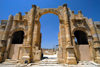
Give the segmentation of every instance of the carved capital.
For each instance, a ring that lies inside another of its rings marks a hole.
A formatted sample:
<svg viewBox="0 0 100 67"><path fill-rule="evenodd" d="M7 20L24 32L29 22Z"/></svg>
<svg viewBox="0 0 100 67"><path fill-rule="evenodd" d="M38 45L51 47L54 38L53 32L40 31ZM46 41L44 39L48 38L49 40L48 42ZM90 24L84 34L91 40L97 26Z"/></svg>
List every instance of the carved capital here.
<svg viewBox="0 0 100 67"><path fill-rule="evenodd" d="M1 40L1 44L2 42L3 46L6 46L6 42L8 41L4 40Z"/></svg>
<svg viewBox="0 0 100 67"><path fill-rule="evenodd" d="M8 38L13 38L13 36L8 36Z"/></svg>
<svg viewBox="0 0 100 67"><path fill-rule="evenodd" d="M17 13L21 15L23 13L19 12Z"/></svg>
<svg viewBox="0 0 100 67"><path fill-rule="evenodd" d="M100 41L95 41L94 44L94 48L100 48Z"/></svg>
<svg viewBox="0 0 100 67"><path fill-rule="evenodd" d="M9 15L9 20L12 20L13 19L13 15Z"/></svg>
<svg viewBox="0 0 100 67"><path fill-rule="evenodd" d="M64 20L59 20L60 24L64 24Z"/></svg>
<svg viewBox="0 0 100 67"><path fill-rule="evenodd" d="M28 12L25 12L25 14L28 14Z"/></svg>
<svg viewBox="0 0 100 67"><path fill-rule="evenodd" d="M34 22L35 24L39 23L39 20L35 20Z"/></svg>
<svg viewBox="0 0 100 67"><path fill-rule="evenodd" d="M32 8L36 8L36 5L32 5Z"/></svg>
<svg viewBox="0 0 100 67"><path fill-rule="evenodd" d="M82 11L78 11L79 14L82 14Z"/></svg>
<svg viewBox="0 0 100 67"><path fill-rule="evenodd" d="M74 14L74 11L72 11L72 14Z"/></svg>
<svg viewBox="0 0 100 67"><path fill-rule="evenodd" d="M67 7L67 4L63 4L63 7Z"/></svg>

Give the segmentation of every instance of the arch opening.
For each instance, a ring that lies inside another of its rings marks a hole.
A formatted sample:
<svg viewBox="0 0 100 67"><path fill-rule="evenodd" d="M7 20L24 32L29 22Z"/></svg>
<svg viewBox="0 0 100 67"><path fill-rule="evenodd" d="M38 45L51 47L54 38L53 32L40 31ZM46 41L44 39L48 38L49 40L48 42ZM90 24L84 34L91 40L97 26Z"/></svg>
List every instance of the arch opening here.
<svg viewBox="0 0 100 67"><path fill-rule="evenodd" d="M13 36L12 40L12 44L22 44L23 43L24 33L23 31L18 31L14 33L13 33L12 37Z"/></svg>
<svg viewBox="0 0 100 67"><path fill-rule="evenodd" d="M37 16L39 21L39 19L40 19L42 15L49 14L49 13L52 14L57 15L59 19L62 19L61 15L59 11L55 10L51 11L53 10L46 10L41 13L37 14L36 18Z"/></svg>
<svg viewBox="0 0 100 67"><path fill-rule="evenodd" d="M41 45L42 50L43 54L42 60L43 59L48 56L45 55L53 55L55 53L56 49L56 47L54 46L58 45L58 39L59 27L59 23L55 23L60 21L59 20L59 19L57 15L50 13L46 13L48 14L43 14L39 20L40 20L41 28L42 29L40 29L42 34ZM55 51L52 49L55 48ZM56 58L57 58L57 57L56 56Z"/></svg>
<svg viewBox="0 0 100 67"><path fill-rule="evenodd" d="M74 32L74 34L76 38L76 43L79 44L88 44L87 35L85 32L78 30Z"/></svg>

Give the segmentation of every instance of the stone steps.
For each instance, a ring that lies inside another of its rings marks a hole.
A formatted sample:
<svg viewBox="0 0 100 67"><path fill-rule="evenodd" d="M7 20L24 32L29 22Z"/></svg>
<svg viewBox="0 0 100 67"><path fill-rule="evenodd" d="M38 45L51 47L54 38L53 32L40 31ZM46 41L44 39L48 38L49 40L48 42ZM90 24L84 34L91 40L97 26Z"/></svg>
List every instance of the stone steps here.
<svg viewBox="0 0 100 67"><path fill-rule="evenodd" d="M81 61L77 64L80 65L84 65L96 67L100 67L100 64L98 64L92 61Z"/></svg>
<svg viewBox="0 0 100 67"><path fill-rule="evenodd" d="M20 60L16 60L7 59L6 58L5 63L9 62L7 63L18 63L19 61Z"/></svg>

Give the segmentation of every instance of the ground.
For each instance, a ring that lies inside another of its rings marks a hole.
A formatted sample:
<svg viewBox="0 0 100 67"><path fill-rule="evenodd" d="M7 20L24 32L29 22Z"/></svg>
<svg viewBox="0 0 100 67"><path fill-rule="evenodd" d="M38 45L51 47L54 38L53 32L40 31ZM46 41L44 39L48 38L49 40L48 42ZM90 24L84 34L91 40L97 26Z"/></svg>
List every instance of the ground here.
<svg viewBox="0 0 100 67"><path fill-rule="evenodd" d="M50 66L55 67L100 67L100 65L95 63L91 61L81 61L76 65L75 65L61 64L57 62L57 54L53 55L46 55L42 56L44 57L41 61L34 63L25 64L15 63L11 63L5 62L0 64L0 67L52 67Z"/></svg>

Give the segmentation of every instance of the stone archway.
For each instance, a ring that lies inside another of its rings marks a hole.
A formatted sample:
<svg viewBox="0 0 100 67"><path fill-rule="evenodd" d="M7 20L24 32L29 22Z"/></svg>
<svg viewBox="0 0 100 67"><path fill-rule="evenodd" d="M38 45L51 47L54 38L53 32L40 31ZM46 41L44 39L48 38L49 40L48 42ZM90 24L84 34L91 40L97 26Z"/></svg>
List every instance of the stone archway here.
<svg viewBox="0 0 100 67"><path fill-rule="evenodd" d="M10 47L9 54L8 58L12 60L17 60L21 59L22 55L22 49L24 38L24 32L22 31L17 31L13 33L12 36L12 41Z"/></svg>
<svg viewBox="0 0 100 67"><path fill-rule="evenodd" d="M40 24L39 20L41 16L48 13L52 13L58 16L59 18L60 23L59 28L60 31L58 35L59 41L59 48L57 58L58 58L58 62L64 63L75 64L77 63L76 60L74 53L73 47L71 43L70 29L68 20L68 16L67 16L69 13L67 6L67 4L64 4L64 5L57 8L40 9L38 6L37 9L35 5L32 6L31 13L30 12L31 16L30 15L31 19L30 21L32 22L29 23L28 34L29 40L27 37L28 43L26 44L30 44L29 43L31 44L30 38L31 38L32 42L32 49L31 53L32 51L31 56L31 62L40 60L41 58L41 46L40 48L41 42L41 38L42 34L40 32ZM32 33L32 30L33 32L34 30L33 35L29 34ZM35 13L36 11L36 15ZM34 20L34 24L33 22ZM38 10L35 10L36 9ZM32 26L33 25L35 26ZM32 39L31 37L32 36Z"/></svg>
<svg viewBox="0 0 100 67"><path fill-rule="evenodd" d="M74 32L74 34L77 40L77 44L88 44L87 35L87 34L82 31L78 30Z"/></svg>
<svg viewBox="0 0 100 67"><path fill-rule="evenodd" d="M76 36L77 42L75 42L76 46L75 44L76 56L78 57L76 57L78 61L91 61L91 58L90 47L88 43L88 40L87 35L84 31L78 30L77 29L74 33L75 38Z"/></svg>
<svg viewBox="0 0 100 67"><path fill-rule="evenodd" d="M30 11L26 12L25 11L25 15L22 15L20 12L14 16L12 15L10 15L8 20L6 26L1 24L1 26L0 24L2 30L0 30L3 33L0 33L3 36L0 36L1 37L0 44L0 48L2 48L2 50L0 50L0 61L3 61L2 58L7 59L7 57L8 57L11 44L12 38L12 34L17 31L22 30L24 31L25 35L23 49L23 54L20 60L21 64L22 63L28 62L26 63L38 61L41 59L41 38L42 34L40 32L40 24L39 20L41 16L48 13L52 13L58 16L59 18L60 23L59 28L60 32L58 34L59 44L58 57L58 61L62 63L73 64L77 64L76 57L74 52L75 44L75 38L74 33L76 30L80 30L86 33L88 42L91 52L92 60L97 62L100 63L99 55L100 53L99 54L100 43L95 24L94 23L92 19L88 19L88 18L83 16L82 11L78 11L78 14L74 14L74 11L71 11L67 6L67 4L62 5L64 6L60 6L57 8L48 8L42 9L35 5L32 5L32 9ZM87 51L89 51L88 49ZM76 50L75 52L77 52Z"/></svg>
<svg viewBox="0 0 100 67"><path fill-rule="evenodd" d="M41 25L39 20L41 16L50 13L57 15L59 17L59 19L61 19L60 17L61 17L60 12L58 11L58 9L39 9L39 11L37 12L37 15L35 16L35 24L34 24L34 30L35 32L33 33L33 42L32 42L32 45L36 45L34 47L36 47L37 49L34 50L35 51L35 50L41 50L41 36L43 35L40 33L40 27ZM34 54L36 56L34 58L35 58L35 60L38 60L37 55L36 55L37 53ZM61 21L60 21L60 24L61 24ZM37 38L39 38L38 40ZM36 36L34 37L34 36ZM63 23L63 22L62 22ZM65 33L65 32L64 33ZM37 58L37 59L36 59Z"/></svg>

